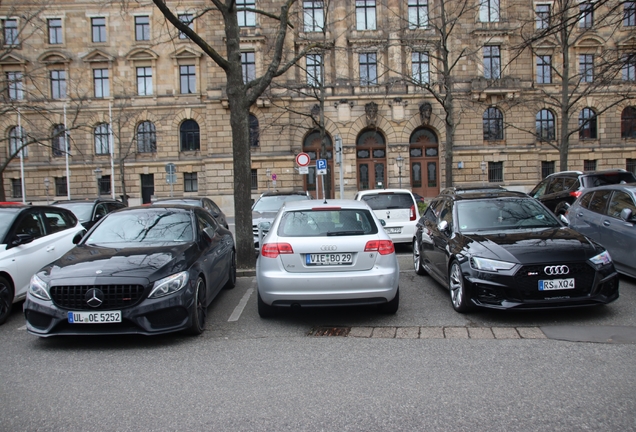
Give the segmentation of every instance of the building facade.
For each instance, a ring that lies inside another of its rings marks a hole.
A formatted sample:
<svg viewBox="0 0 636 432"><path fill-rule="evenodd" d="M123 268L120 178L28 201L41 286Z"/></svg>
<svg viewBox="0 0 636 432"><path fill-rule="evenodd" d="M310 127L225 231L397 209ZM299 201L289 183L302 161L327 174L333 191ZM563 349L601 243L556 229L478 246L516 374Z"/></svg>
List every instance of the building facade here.
<svg viewBox="0 0 636 432"><path fill-rule="evenodd" d="M452 184L492 184L527 191L543 177L562 168L560 149L567 144L567 170L618 168L636 170L636 9L633 2L609 3L553 1L473 0L457 2L426 0L297 1L286 40L287 60L309 45L316 47L274 83L250 111L250 135L253 197L270 189L305 189L316 195L352 197L359 189L405 187L425 197L433 197L448 184L447 166L452 170ZM152 2L129 10L110 2L73 1L43 6L3 3L0 9L4 44L0 64L3 80L1 128L8 162L2 173L7 200L42 201L75 198L128 195L132 205L171 195L212 197L228 213L233 214L232 142L225 74L196 44L170 26ZM260 8L278 14L279 1L238 0L242 55L244 80L257 78L269 64L268 51L275 35L276 22L249 9ZM223 55L224 40L223 21L218 13L199 14L208 1L174 2L178 16ZM305 151L312 159L307 175L299 173L295 157ZM327 158L326 192L314 166L317 158ZM342 142L342 154L336 163L336 143Z"/></svg>

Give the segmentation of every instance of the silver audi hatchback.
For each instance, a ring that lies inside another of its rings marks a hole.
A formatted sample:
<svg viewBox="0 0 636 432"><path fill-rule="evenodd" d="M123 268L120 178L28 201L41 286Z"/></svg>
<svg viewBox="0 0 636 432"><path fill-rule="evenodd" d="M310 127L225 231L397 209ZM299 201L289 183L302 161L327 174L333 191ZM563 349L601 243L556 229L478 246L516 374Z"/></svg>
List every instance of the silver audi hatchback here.
<svg viewBox="0 0 636 432"><path fill-rule="evenodd" d="M382 226L381 222L365 202L352 200L309 200L286 202L277 214L263 242L256 266L259 315L263 318L270 317L280 308L297 306L304 307L316 307L366 305L377 305L382 312L393 314L397 312L399 304L399 267L393 242Z"/></svg>

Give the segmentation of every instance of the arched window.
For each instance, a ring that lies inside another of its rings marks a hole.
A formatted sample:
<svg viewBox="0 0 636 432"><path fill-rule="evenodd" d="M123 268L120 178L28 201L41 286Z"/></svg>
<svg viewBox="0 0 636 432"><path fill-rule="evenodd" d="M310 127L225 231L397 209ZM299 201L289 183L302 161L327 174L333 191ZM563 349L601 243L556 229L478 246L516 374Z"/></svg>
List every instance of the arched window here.
<svg viewBox="0 0 636 432"><path fill-rule="evenodd" d="M106 123L100 123L94 130L95 154L98 155L105 155L110 153L109 138L109 125Z"/></svg>
<svg viewBox="0 0 636 432"><path fill-rule="evenodd" d="M16 126L10 129L9 136L10 146L9 148L10 152L10 156L14 155L19 156L19 151L22 147L22 153L23 157L28 157L28 148L23 146L27 141L27 137L24 128L18 127Z"/></svg>
<svg viewBox="0 0 636 432"><path fill-rule="evenodd" d="M181 125L180 129L181 147L181 151L196 151L200 150L200 131L199 126L196 121L192 120L185 120Z"/></svg>
<svg viewBox="0 0 636 432"><path fill-rule="evenodd" d="M260 137L259 122L256 116L250 113L249 118L249 139L251 147L259 147L260 143Z"/></svg>
<svg viewBox="0 0 636 432"><path fill-rule="evenodd" d="M636 138L636 108L632 107L626 107L621 114L621 138Z"/></svg>
<svg viewBox="0 0 636 432"><path fill-rule="evenodd" d="M139 153L152 153L156 152L156 130L155 126L152 122L148 121L143 121L138 125L137 130L137 144Z"/></svg>
<svg viewBox="0 0 636 432"><path fill-rule="evenodd" d="M51 147L52 147L52 155L56 157L65 156L65 147L67 135L65 132L65 128L63 124L58 124L54 126L53 131Z"/></svg>
<svg viewBox="0 0 636 432"><path fill-rule="evenodd" d="M579 139L597 139L597 117L595 112L590 108L584 108L581 112L579 116Z"/></svg>
<svg viewBox="0 0 636 432"><path fill-rule="evenodd" d="M488 141L503 140L503 115L499 109L494 107L490 107L483 113L483 137L484 141Z"/></svg>
<svg viewBox="0 0 636 432"><path fill-rule="evenodd" d="M536 118L536 136L539 141L552 141L556 139L555 132L555 120L554 115L551 111L546 109L542 109L537 113Z"/></svg>

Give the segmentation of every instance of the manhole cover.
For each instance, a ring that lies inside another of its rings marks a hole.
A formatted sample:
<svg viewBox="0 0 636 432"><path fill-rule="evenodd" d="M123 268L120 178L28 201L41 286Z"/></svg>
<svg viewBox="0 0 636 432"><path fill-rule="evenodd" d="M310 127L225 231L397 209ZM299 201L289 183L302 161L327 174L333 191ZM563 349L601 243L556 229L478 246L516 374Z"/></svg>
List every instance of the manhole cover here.
<svg viewBox="0 0 636 432"><path fill-rule="evenodd" d="M310 334L312 336L316 336L320 337L325 336L335 336L346 337L349 333L351 329L348 327L318 327L313 330Z"/></svg>

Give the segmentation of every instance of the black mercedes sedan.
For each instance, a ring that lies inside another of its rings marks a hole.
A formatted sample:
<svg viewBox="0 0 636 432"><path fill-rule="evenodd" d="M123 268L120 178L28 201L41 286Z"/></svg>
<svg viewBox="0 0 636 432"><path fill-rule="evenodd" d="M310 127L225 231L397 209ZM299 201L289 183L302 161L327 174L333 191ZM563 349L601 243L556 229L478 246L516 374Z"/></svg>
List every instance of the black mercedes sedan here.
<svg viewBox="0 0 636 432"><path fill-rule="evenodd" d="M464 313L475 307L499 309L537 309L560 308L608 304L619 297L619 279L609 254L602 246L566 226L541 203L521 192L493 190L459 194L442 194L432 201L418 223L413 245L413 260L416 273L420 275L428 274L449 290L452 306L458 312Z"/></svg>
<svg viewBox="0 0 636 432"><path fill-rule="evenodd" d="M24 307L28 333L43 337L57 335L159 334L184 330L195 335L204 332L208 306L222 288L233 288L236 282L235 246L231 232L218 224L212 215L202 208L189 206L156 205L124 209L107 215L84 236L76 246L60 258L36 273L31 279Z"/></svg>

